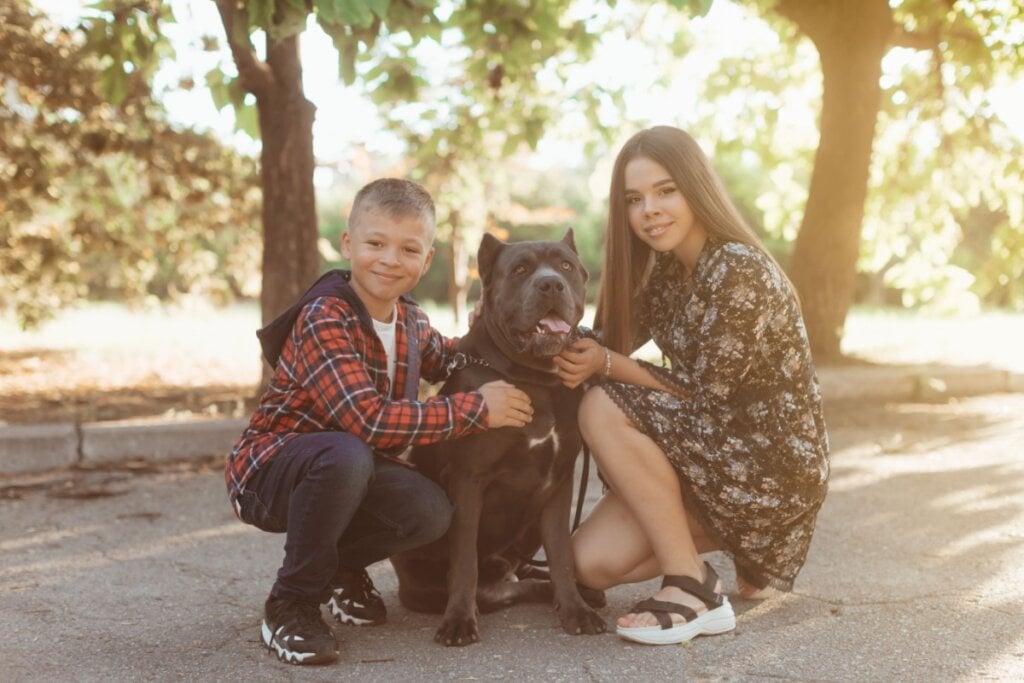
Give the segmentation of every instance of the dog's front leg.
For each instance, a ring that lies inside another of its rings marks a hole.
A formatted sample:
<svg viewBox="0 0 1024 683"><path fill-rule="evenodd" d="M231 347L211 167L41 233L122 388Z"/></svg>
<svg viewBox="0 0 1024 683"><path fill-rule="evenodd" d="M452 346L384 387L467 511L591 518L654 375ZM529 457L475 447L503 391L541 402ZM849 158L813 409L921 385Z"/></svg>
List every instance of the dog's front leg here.
<svg viewBox="0 0 1024 683"><path fill-rule="evenodd" d="M482 505L483 481L468 468L452 468L450 483L450 494L455 508L449 532L448 602L442 623L435 635L435 641L447 646L471 644L479 640L477 603L476 598L478 579L477 546L479 523Z"/></svg>
<svg viewBox="0 0 1024 683"><path fill-rule="evenodd" d="M567 477L543 508L540 523L541 537L548 563L555 604L564 630L571 635L585 634L598 634L606 631L606 623L581 597L574 578L575 572L570 544L569 523L572 498L572 477Z"/></svg>

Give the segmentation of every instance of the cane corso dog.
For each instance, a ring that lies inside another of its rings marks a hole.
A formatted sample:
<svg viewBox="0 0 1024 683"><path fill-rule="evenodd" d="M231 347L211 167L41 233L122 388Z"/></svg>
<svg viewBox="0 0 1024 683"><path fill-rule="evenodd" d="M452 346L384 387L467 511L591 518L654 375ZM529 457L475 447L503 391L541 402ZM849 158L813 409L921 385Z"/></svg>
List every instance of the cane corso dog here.
<svg viewBox="0 0 1024 683"><path fill-rule="evenodd" d="M561 241L505 242L486 234L478 251L478 265L483 287L483 311L459 343L460 352L441 394L467 391L501 378L528 393L534 410L533 420L523 428L504 427L412 450L410 458L423 473L444 487L455 507L453 521L444 539L391 558L398 577L400 602L413 611L445 614L434 639L445 645L466 645L479 640L478 615L519 601L554 601L564 630L571 634L604 632L604 621L584 600L574 580L569 534L574 465L582 444L576 421L581 389L567 390L557 379L551 359L571 343L584 310L584 286L588 276L577 255L571 229ZM527 577L540 574L526 563L542 546L549 566L549 580ZM590 597L599 607L603 596Z"/></svg>

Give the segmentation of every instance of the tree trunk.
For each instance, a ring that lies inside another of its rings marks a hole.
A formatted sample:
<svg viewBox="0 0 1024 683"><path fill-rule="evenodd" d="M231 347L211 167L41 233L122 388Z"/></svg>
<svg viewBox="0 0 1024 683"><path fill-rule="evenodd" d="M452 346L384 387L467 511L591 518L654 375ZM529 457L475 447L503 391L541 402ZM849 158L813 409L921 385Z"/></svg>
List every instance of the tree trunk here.
<svg viewBox="0 0 1024 683"><path fill-rule="evenodd" d="M268 85L256 95L262 144L261 165L263 239L261 305L262 324L267 324L296 301L315 279L320 268L317 240L318 234L313 180L314 164L312 128L316 108L303 94L299 41L297 35L272 43L268 37L266 63L271 75ZM269 384L273 371L264 359L258 394L262 393Z"/></svg>
<svg viewBox="0 0 1024 683"><path fill-rule="evenodd" d="M263 249L261 311L264 324L270 321L298 299L314 280L321 267L317 246L318 233L313 180L314 164L312 127L316 108L303 94L299 42L297 35L273 43L268 39L266 63L272 74L271 85L257 98L262 141L261 174L263 197Z"/></svg>
<svg viewBox="0 0 1024 683"><path fill-rule="evenodd" d="M243 7L233 0L215 0L243 89L255 96L262 142L261 167L263 238L261 308L262 323L266 324L292 304L313 281L320 268L317 244L318 233L313 180L314 164L312 128L316 107L304 96L298 34L277 41L267 37L266 62L260 61L243 27L249 29L242 16ZM264 362L260 392L270 381L270 367Z"/></svg>
<svg viewBox="0 0 1024 683"><path fill-rule="evenodd" d="M875 128L880 102L881 60L887 49L888 39L893 26L891 11L886 0L783 0L775 7L813 41L820 55L823 75L823 100L818 144L806 207L790 265L790 275L798 291L813 354L820 363L840 358L840 345L845 319L852 304Z"/></svg>
<svg viewBox="0 0 1024 683"><path fill-rule="evenodd" d="M467 310L467 299L469 287L468 262L465 244L461 233L460 216L457 211L452 211L450 218L452 231L448 246L449 263L448 268L448 299L453 309L453 314L456 325L460 325L466 318Z"/></svg>

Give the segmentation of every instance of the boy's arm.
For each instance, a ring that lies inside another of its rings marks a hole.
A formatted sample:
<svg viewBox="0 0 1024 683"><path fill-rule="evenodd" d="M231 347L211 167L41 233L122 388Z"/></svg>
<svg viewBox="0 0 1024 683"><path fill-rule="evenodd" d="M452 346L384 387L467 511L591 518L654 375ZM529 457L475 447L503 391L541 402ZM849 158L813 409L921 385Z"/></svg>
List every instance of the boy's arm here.
<svg viewBox="0 0 1024 683"><path fill-rule="evenodd" d="M487 413L482 394L475 391L431 398L426 401L394 400L385 398L375 386L353 337L361 333L355 324L348 324L351 316L336 299L321 299L308 306L299 317L301 348L296 360L297 380L308 392L318 413L326 421L325 427L352 433L374 448L391 449L455 438L485 429L487 425Z"/></svg>

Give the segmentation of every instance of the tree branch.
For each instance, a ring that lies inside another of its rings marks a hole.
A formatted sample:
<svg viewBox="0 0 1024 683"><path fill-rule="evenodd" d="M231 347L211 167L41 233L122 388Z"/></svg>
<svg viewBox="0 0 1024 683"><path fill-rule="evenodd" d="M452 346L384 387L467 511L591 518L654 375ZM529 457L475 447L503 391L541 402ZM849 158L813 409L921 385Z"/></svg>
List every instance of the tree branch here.
<svg viewBox="0 0 1024 683"><path fill-rule="evenodd" d="M273 85L274 78L271 69L257 58L254 48L246 35L244 43L237 39L235 33L237 28L238 10L236 3L232 0L216 0L217 7L223 23L228 43L243 86L246 90L252 93L259 99L263 98Z"/></svg>

